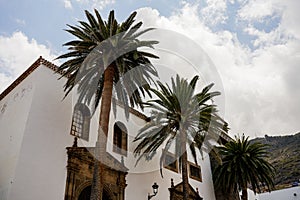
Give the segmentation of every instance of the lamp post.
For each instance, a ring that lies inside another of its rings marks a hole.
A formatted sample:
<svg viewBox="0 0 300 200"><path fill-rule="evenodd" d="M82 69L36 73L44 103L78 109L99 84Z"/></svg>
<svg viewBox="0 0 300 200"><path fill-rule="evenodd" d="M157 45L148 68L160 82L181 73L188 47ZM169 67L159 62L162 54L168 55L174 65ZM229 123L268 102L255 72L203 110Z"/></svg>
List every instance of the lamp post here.
<svg viewBox="0 0 300 200"><path fill-rule="evenodd" d="M148 200L149 200L153 197L156 196L157 192L158 194L158 187L159 187L156 182L152 185L153 191L154 194L150 195L148 192Z"/></svg>

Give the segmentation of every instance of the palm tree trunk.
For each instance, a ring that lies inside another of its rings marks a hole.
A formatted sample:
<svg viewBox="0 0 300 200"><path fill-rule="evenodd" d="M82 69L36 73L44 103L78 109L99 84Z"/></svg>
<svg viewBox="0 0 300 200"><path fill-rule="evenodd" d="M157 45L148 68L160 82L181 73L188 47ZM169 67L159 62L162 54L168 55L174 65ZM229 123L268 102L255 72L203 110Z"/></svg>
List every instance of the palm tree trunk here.
<svg viewBox="0 0 300 200"><path fill-rule="evenodd" d="M105 135L105 141L108 135L109 119L111 107L112 98L113 82L115 70L113 65L111 65L107 67L104 73L104 78L103 89L101 106L100 115L100 120L99 125L101 128L103 132L99 134L99 130L98 133L98 141L102 141L103 140L103 136ZM106 143L107 142L103 143L105 146L106 148ZM103 133L104 135L102 136Z"/></svg>
<svg viewBox="0 0 300 200"><path fill-rule="evenodd" d="M101 157L105 156L108 132L109 123L109 119L111 107L112 92L113 86L113 80L115 71L113 65L109 65L104 72L104 78L103 89L100 112L100 117L98 131L98 135L96 143L95 154L95 159L93 179L92 186L91 196L91 200L102 200L103 188L104 181L103 180L104 165L101 162Z"/></svg>
<svg viewBox="0 0 300 200"><path fill-rule="evenodd" d="M91 200L102 200L103 188L103 181L101 177L102 177L100 172L104 171L103 170L103 166L96 158L95 160L93 176L92 184L91 195ZM97 152L97 151L95 153L95 157ZM97 147L95 148L97 149Z"/></svg>
<svg viewBox="0 0 300 200"><path fill-rule="evenodd" d="M242 190L242 194L241 199L244 200L248 200L248 198L247 187L243 187Z"/></svg>
<svg viewBox="0 0 300 200"><path fill-rule="evenodd" d="M189 193L188 187L189 189L188 176L188 169L187 171L188 162L186 148L186 139L185 132L182 132L181 135L181 149L182 157L181 155L182 163L182 172L183 190L183 200L188 200Z"/></svg>

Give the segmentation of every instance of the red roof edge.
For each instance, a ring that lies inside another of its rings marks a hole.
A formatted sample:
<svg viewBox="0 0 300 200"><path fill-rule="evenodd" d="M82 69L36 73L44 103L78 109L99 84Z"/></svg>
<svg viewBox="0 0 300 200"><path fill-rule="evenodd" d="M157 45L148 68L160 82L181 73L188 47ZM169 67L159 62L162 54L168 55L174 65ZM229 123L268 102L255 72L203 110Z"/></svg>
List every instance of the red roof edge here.
<svg viewBox="0 0 300 200"><path fill-rule="evenodd" d="M55 72L58 70L58 66L48 61L40 56L27 70L23 73L9 86L0 94L0 101L6 96L16 87L27 77L37 68L42 65L43 65L49 68Z"/></svg>
<svg viewBox="0 0 300 200"><path fill-rule="evenodd" d="M43 65L57 73L58 67L58 66L48 61L40 56L27 70L23 73L9 86L0 94L0 101L6 96L16 87L26 78L37 68L42 65ZM141 118L146 121L150 120L149 119L147 116L140 112L132 108L129 109L130 113L131 113ZM58 72L59 74L63 75L63 72Z"/></svg>

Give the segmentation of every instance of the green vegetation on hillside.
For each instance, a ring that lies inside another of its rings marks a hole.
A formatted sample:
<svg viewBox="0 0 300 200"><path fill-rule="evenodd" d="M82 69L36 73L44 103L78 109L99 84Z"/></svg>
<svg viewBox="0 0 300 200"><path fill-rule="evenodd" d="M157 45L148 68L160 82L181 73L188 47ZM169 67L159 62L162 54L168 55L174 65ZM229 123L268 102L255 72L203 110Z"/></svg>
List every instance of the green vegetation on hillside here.
<svg viewBox="0 0 300 200"><path fill-rule="evenodd" d="M269 145L267 149L270 153L269 162L274 166L276 170L276 174L274 182L277 189L286 187L290 187L292 183L300 179L300 133L294 135L282 136L269 136L267 135L263 138L256 138L251 141L256 142L260 142Z"/></svg>

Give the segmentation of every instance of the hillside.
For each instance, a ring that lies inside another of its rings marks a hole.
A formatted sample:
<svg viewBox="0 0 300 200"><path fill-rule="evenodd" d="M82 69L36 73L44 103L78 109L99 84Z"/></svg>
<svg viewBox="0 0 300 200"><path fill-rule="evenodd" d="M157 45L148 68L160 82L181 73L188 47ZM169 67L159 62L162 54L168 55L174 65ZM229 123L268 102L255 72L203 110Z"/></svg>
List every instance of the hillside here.
<svg viewBox="0 0 300 200"><path fill-rule="evenodd" d="M269 161L275 167L276 171L275 184L277 189L286 187L290 187L292 183L300 179L300 133L294 135L284 136L267 136L266 134L264 138L256 138L251 141L260 142L269 145L268 150L270 153Z"/></svg>

